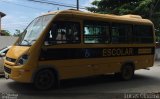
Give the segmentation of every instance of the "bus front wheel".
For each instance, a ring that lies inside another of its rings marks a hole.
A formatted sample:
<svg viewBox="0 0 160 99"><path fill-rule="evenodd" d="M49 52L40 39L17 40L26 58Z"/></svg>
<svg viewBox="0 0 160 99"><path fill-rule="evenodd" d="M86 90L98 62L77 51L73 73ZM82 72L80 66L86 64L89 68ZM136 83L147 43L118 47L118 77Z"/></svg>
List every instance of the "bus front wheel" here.
<svg viewBox="0 0 160 99"><path fill-rule="evenodd" d="M122 65L121 71L119 73L115 73L115 76L121 79L121 80L128 81L126 80L131 80L133 78L134 74L134 66L131 64L127 64L123 66Z"/></svg>
<svg viewBox="0 0 160 99"><path fill-rule="evenodd" d="M42 70L37 73L34 78L34 86L38 89L42 90L46 90L52 88L54 85L56 81L56 79L54 78L56 78L54 73L53 72L53 71L46 69L47 70Z"/></svg>

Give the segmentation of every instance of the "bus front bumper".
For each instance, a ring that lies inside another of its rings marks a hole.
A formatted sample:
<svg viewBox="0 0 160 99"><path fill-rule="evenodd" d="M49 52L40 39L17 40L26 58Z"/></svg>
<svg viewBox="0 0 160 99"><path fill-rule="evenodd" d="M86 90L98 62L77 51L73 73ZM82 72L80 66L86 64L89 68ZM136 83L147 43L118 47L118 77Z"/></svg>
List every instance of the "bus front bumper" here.
<svg viewBox="0 0 160 99"><path fill-rule="evenodd" d="M17 82L30 83L32 82L31 77L32 79L32 71L27 69L23 68L23 66L9 66L5 65L4 67L5 77L7 79L11 79L17 81Z"/></svg>

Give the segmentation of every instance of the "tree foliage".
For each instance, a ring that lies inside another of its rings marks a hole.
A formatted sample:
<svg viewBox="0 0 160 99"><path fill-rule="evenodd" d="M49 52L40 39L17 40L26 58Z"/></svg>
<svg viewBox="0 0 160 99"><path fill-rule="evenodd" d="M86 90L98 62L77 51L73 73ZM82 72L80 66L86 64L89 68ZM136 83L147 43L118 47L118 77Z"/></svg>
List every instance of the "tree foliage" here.
<svg viewBox="0 0 160 99"><path fill-rule="evenodd" d="M18 36L17 37L21 36L21 31L17 29L15 30L16 32L15 31L14 36Z"/></svg>
<svg viewBox="0 0 160 99"><path fill-rule="evenodd" d="M121 15L127 14L131 14L140 15L144 18L150 19L154 24L157 31L158 36L160 33L160 0L96 0L92 2L93 7L87 7L87 11L88 10L92 12L101 13Z"/></svg>
<svg viewBox="0 0 160 99"><path fill-rule="evenodd" d="M10 36L10 32L7 30L1 30L0 33L2 36Z"/></svg>

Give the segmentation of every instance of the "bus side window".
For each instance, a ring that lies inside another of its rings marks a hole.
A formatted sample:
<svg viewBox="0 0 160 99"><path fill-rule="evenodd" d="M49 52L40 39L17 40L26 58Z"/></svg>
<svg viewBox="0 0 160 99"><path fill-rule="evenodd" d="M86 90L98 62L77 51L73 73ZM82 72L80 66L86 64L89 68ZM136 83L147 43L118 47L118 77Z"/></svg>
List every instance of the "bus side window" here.
<svg viewBox="0 0 160 99"><path fill-rule="evenodd" d="M119 41L119 33L117 28L116 27L112 27L112 37L111 35L112 39L112 43L118 43Z"/></svg>
<svg viewBox="0 0 160 99"><path fill-rule="evenodd" d="M132 25L119 23L113 23L111 28L112 34L111 32L112 43L115 44L113 43L118 44L120 43L123 44L121 43L125 44L133 42L132 41Z"/></svg>
<svg viewBox="0 0 160 99"><path fill-rule="evenodd" d="M98 22L88 21L84 21L84 28L83 26L84 30L84 43L99 44L103 44L107 43L108 44L110 40L109 25L107 23L103 22Z"/></svg>
<svg viewBox="0 0 160 99"><path fill-rule="evenodd" d="M145 25L135 25L134 28L134 43L142 43L140 44L147 43L153 43L154 39L153 38L153 33L152 26L147 25L149 26Z"/></svg>
<svg viewBox="0 0 160 99"><path fill-rule="evenodd" d="M74 24L70 24L66 25L68 26L66 37L67 39L67 43L78 43L79 42L80 44L80 28L78 27L81 27L77 25L79 24L72 23Z"/></svg>
<svg viewBox="0 0 160 99"><path fill-rule="evenodd" d="M80 43L80 24L75 22L65 22L62 21L58 22L54 23L54 24L50 30L46 37L45 44L46 45L61 44L69 44L76 43Z"/></svg>

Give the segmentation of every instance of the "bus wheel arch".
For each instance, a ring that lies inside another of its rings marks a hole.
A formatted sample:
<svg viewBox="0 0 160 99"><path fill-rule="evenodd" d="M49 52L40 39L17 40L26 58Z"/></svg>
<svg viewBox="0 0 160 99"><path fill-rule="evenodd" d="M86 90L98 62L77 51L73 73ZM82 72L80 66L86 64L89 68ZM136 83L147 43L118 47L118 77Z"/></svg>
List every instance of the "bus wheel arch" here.
<svg viewBox="0 0 160 99"><path fill-rule="evenodd" d="M126 81L131 80L134 76L135 66L134 62L131 61L123 63L120 69L120 72L116 73L115 72L115 76L119 78L124 81Z"/></svg>
<svg viewBox="0 0 160 99"><path fill-rule="evenodd" d="M32 81L35 87L36 88L42 90L47 90L53 87L56 88L59 83L59 78L57 70L53 68L42 68L40 69L39 69L35 72L33 76ZM44 82L44 87L43 84L43 80Z"/></svg>

